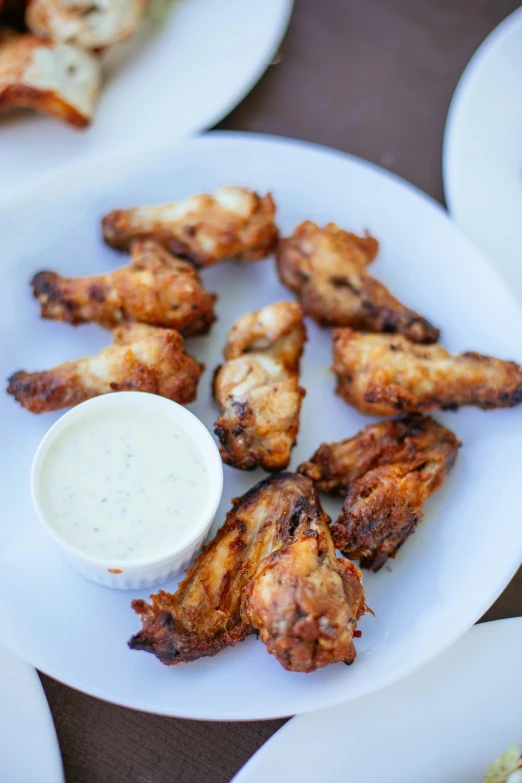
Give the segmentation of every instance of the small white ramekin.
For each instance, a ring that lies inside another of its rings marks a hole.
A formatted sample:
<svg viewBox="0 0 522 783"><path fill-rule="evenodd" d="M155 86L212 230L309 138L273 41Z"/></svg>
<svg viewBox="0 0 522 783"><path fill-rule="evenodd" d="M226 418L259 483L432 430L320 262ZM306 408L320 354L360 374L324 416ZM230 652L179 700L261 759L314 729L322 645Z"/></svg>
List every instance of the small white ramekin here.
<svg viewBox="0 0 522 783"><path fill-rule="evenodd" d="M34 504L42 524L59 546L62 552L73 566L86 577L105 586L126 589L142 589L166 581L179 573L191 560L200 548L214 520L221 497L223 485L223 467L218 448L210 433L200 420L181 405L157 395L140 392L116 392L92 399L73 408L65 414L51 427L42 440L34 457L31 474L31 491ZM194 520L190 539L184 541L183 546L159 554L153 559L111 560L94 557L69 544L55 528L45 511L41 495L42 468L48 451L58 436L79 420L103 410L115 409L122 406L131 406L137 408L145 415L152 412L176 423L197 443L205 460L209 479L207 503L201 517Z"/></svg>

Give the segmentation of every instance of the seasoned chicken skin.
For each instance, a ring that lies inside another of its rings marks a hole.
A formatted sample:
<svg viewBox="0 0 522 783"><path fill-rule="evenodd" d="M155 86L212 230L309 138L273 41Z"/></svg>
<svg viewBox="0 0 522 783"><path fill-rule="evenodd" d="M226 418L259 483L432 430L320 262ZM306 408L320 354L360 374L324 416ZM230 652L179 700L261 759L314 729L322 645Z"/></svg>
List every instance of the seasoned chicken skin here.
<svg viewBox="0 0 522 783"><path fill-rule="evenodd" d="M334 543L349 559L360 559L360 566L376 571L380 569L388 557L392 558L423 517L423 506L427 498L440 487L454 463L460 443L453 433L428 417L412 414L400 419L369 425L354 437L338 442L322 445L309 461L299 466L298 471L312 479L321 491L340 493L345 499L342 511L332 529Z"/></svg>
<svg viewBox="0 0 522 783"><path fill-rule="evenodd" d="M64 278L54 272L40 272L32 280L33 294L39 300L42 317L77 324L88 322L96 322L109 328L128 320L134 320L152 325L175 329L185 336L207 333L214 319L214 309L215 295L208 293L202 285L198 273L191 264L172 255L158 243L153 240L141 240L133 243L131 264L106 275L81 278Z"/></svg>
<svg viewBox="0 0 522 783"><path fill-rule="evenodd" d="M32 372L19 371L10 378L7 391L25 408L34 413L52 411L75 405L99 395L116 391L142 391L161 395L182 404L188 404L196 399L197 385L204 367L184 352L183 339L179 333L173 330L150 327L142 324L124 324L113 331L114 344L94 356L64 363L48 371Z"/></svg>
<svg viewBox="0 0 522 783"><path fill-rule="evenodd" d="M298 432L301 405L305 392L299 385L299 363L306 337L300 304L291 302L279 302L243 316L232 327L224 351L225 363L217 370L214 380L214 394L222 413L215 423L215 432L221 443L220 450L223 461L237 468L250 470L260 466L269 471L277 471L287 467Z"/></svg>
<svg viewBox="0 0 522 783"><path fill-rule="evenodd" d="M81 128L87 126L92 120L101 85L101 69L98 59L93 55L70 44L53 44L28 34L9 36L0 41L0 110L11 108L27 108L59 119L73 126Z"/></svg>
<svg viewBox="0 0 522 783"><path fill-rule="evenodd" d="M142 618L143 628L129 642L130 648L153 652L164 664L171 665L213 655L226 647L241 641L251 632L257 631L269 650L285 668L291 671L310 672L329 663L355 660L353 637L357 621L366 609L360 571L353 565L336 557L328 526L329 518L324 514L312 482L304 476L284 472L259 483L234 503L222 527L191 566L174 594L161 591L151 597L151 604L135 599L131 605Z"/></svg>
<svg viewBox="0 0 522 783"><path fill-rule="evenodd" d="M363 413L373 415L392 415L398 412L426 412L437 408L452 409L470 405L485 409L493 408L512 407L522 402L522 370L517 364L472 352L452 356L441 346L422 346L413 344L401 335L392 336L359 333L350 329L336 329L333 333L333 371L337 376L337 393Z"/></svg>
<svg viewBox="0 0 522 783"><path fill-rule="evenodd" d="M47 38L60 43L72 43L84 49L99 49L131 38L135 33L147 4L147 0L103 0L103 2L92 2L92 0L29 0L26 15L26 23L32 32L42 38Z"/></svg>
<svg viewBox="0 0 522 783"><path fill-rule="evenodd" d="M224 259L246 262L263 258L271 252L277 240L278 232L275 223L275 205L270 194L262 196L245 188L228 186L221 188L214 193L194 196L182 202L112 211L102 219L103 237L108 244L121 249L127 249L134 238L154 238L163 244L173 253L191 262L196 266L210 266Z"/></svg>
<svg viewBox="0 0 522 783"><path fill-rule="evenodd" d="M385 332L402 333L415 342L424 343L436 342L440 331L418 314L401 304L384 285L367 273L366 268L378 251L378 242L370 236L360 237L342 230L332 222L322 229L310 220L299 225L291 236L280 240L277 249L277 265L281 281L299 296L304 310L322 326L348 326L373 332Z"/></svg>

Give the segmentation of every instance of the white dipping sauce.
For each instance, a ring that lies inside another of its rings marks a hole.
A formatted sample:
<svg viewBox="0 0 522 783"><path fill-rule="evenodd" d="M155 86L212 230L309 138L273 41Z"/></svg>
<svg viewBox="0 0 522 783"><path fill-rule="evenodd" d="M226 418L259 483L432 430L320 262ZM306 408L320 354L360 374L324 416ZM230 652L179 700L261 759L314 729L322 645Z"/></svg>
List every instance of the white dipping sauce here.
<svg viewBox="0 0 522 783"><path fill-rule="evenodd" d="M130 406L88 415L65 429L51 446L43 462L40 480L42 503L49 522L67 543L89 555L104 559L125 560L145 560L169 553L180 544L200 518L206 506L209 484L206 464L199 447L180 426L165 418Z"/></svg>

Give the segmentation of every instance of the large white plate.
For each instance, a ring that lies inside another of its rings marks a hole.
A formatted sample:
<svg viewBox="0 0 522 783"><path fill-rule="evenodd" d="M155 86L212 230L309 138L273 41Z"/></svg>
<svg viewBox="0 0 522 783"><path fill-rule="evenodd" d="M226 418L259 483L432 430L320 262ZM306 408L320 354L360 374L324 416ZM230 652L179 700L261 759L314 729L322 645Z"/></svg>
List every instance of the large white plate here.
<svg viewBox="0 0 522 783"><path fill-rule="evenodd" d="M522 301L522 20L522 7L504 20L483 43L472 58L460 80L452 100L445 130L443 162L444 189L449 211L458 225L499 269L509 283L517 297Z"/></svg>
<svg viewBox="0 0 522 783"><path fill-rule="evenodd" d="M459 642L435 661L410 677L363 700L295 718L278 731L249 761L234 779L233 783L262 783L274 779L309 783L343 781L347 783L375 783L382 780L391 783L438 783L445 781L476 783L482 780L490 764L513 742L522 747L522 679L519 674L522 657L522 617L477 625Z"/></svg>
<svg viewBox="0 0 522 783"><path fill-rule="evenodd" d="M125 144L143 151L166 145L216 124L235 107L254 86L274 56L286 29L294 0L264 0L260 3L249 0L177 0L162 26L145 24L136 40L111 52L106 64L107 78L93 127L84 131L73 130L54 120L30 113L0 114L0 202L43 175L54 172L58 166L70 163L81 156L119 151Z"/></svg>
<svg viewBox="0 0 522 783"><path fill-rule="evenodd" d="M213 658L168 669L151 655L127 650L126 641L140 626L128 603L134 595L93 585L71 571L36 520L28 492L29 465L40 438L58 415L31 416L6 395L0 394L2 433L0 472L3 481L0 560L1 639L46 673L77 688L124 705L170 715L219 719L254 719L305 712L355 698L392 682L436 655L466 631L501 592L522 559L522 530L520 525L519 456L522 450L522 410L483 412L470 409L438 417L455 430L465 445L443 489L430 501L426 521L390 565L376 575L365 574L369 603L377 615L364 617L356 664L331 666L310 676L286 673L255 637ZM495 272L450 222L443 210L414 188L370 164L307 144L248 134L214 133L182 143L177 149L140 158L124 156L76 166L8 206L0 217L2 258L0 322L7 334L1 362L2 377L19 368L37 369L99 349L110 341L99 327L72 327L39 319L27 283L34 271L48 267L75 274L110 270L126 259L101 243L99 219L109 208L185 196L232 182L273 192L279 208L278 221L284 234L303 219L333 220L354 230L372 229L383 245L375 270L403 299L442 326L444 339L451 350L473 348L521 361L522 314ZM238 315L290 295L277 280L272 260L244 266L225 264L203 273L209 288L219 292L218 320L209 339L191 340L190 349L208 365L193 409L211 429L217 413L210 396L210 379L229 328ZM294 467L323 441L351 435L367 421L333 394L334 380L330 372L330 334L310 323L302 380L307 391ZM223 501L217 518L220 523L232 497L239 495L263 476L226 469ZM341 505L335 501L326 506L335 514Z"/></svg>
<svg viewBox="0 0 522 783"><path fill-rule="evenodd" d="M8 650L0 645L0 759L1 779L9 783L28 783L33 780L42 783L63 783L64 779L59 748L51 715L43 689L35 669Z"/></svg>

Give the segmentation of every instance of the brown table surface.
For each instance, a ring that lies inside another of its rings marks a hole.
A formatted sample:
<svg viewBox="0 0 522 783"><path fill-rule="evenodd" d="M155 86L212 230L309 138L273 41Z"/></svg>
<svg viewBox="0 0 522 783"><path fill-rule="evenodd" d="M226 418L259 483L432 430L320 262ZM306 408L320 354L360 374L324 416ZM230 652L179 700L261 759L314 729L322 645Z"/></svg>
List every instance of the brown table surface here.
<svg viewBox="0 0 522 783"><path fill-rule="evenodd" d="M221 123L220 128L273 133L308 140L350 152L393 170L442 202L441 153L444 124L450 99L463 68L481 41L500 21L520 4L515 0L296 0L293 18L276 62L241 105ZM53 713L64 762L67 783L225 783L284 721L241 723L207 723L153 716L110 705L75 691L42 675L42 681ZM483 619L491 620L522 614L522 569Z"/></svg>

